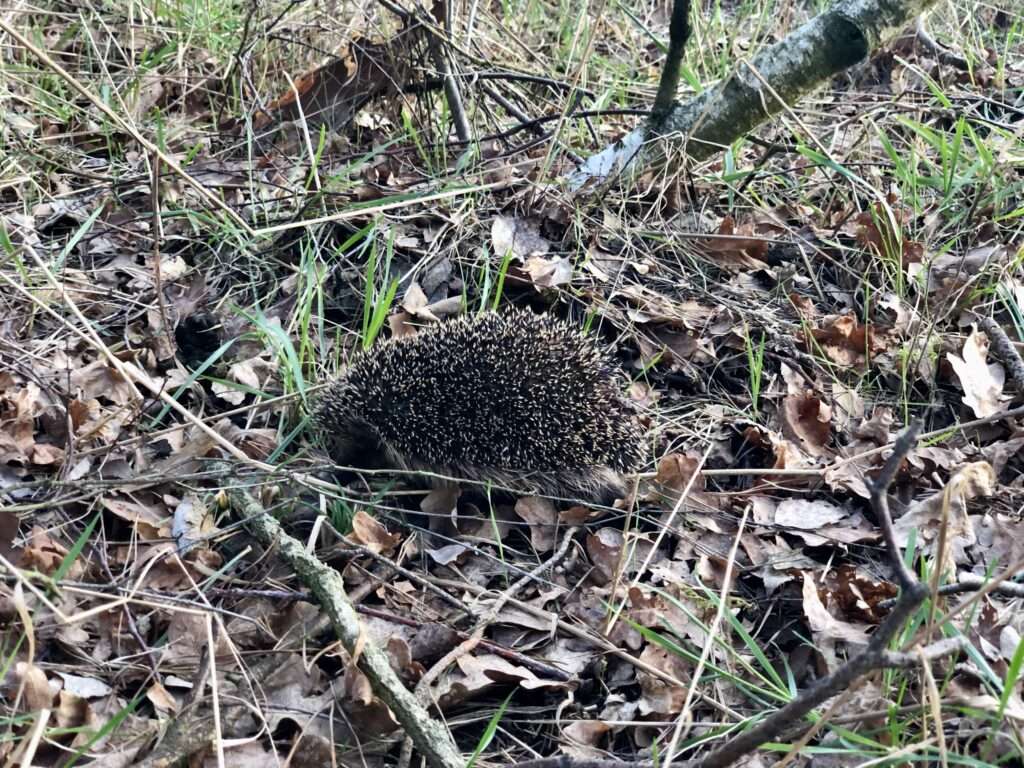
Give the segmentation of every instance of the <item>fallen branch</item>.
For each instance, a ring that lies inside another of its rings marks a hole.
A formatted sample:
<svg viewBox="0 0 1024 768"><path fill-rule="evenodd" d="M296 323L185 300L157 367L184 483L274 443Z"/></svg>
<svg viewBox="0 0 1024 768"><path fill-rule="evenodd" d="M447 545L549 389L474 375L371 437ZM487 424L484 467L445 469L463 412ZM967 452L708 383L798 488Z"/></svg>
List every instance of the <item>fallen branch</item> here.
<svg viewBox="0 0 1024 768"><path fill-rule="evenodd" d="M970 64L965 57L961 56L939 44L931 35L926 24L926 14L922 14L916 25L916 37L923 47L935 56L942 63L964 72L969 72L971 68Z"/></svg>
<svg viewBox="0 0 1024 768"><path fill-rule="evenodd" d="M259 502L242 488L224 488L229 505L244 522L248 531L265 547L275 547L279 555L295 572L300 581L309 589L329 618L339 640L371 683L374 694L388 706L415 746L431 764L440 768L464 768L465 762L448 731L431 717L426 710L404 686L392 669L387 654L365 635L355 610L347 597L341 575L306 551L301 543L284 532L277 520L267 513Z"/></svg>
<svg viewBox="0 0 1024 768"><path fill-rule="evenodd" d="M714 155L765 121L793 106L798 100L836 74L865 59L870 52L898 34L936 0L841 0L776 44L761 51L752 62L739 62L733 75L685 104L675 106L654 128L642 126L587 160L566 179L571 190L598 185L620 175L628 178L648 168L663 165L679 149L672 136L685 138L684 154L697 162Z"/></svg>
<svg viewBox="0 0 1024 768"><path fill-rule="evenodd" d="M979 326L989 338L992 350L1001 363L1006 367L1012 381L1019 391L1024 392L1024 361L1003 329L993 318L985 316L979 318Z"/></svg>

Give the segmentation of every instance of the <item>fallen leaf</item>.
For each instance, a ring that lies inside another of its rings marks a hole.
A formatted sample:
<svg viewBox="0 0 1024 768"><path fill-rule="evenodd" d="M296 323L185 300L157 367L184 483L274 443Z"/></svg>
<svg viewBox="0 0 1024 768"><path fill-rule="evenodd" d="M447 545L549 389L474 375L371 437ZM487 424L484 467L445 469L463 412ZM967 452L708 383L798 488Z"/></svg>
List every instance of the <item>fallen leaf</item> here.
<svg viewBox="0 0 1024 768"><path fill-rule="evenodd" d="M57 676L63 680L63 690L83 699L96 698L107 695L112 692L112 688L101 680L91 677L86 677L64 672L56 672Z"/></svg>
<svg viewBox="0 0 1024 768"><path fill-rule="evenodd" d="M557 524L559 519L557 508L550 500L534 496L529 496L518 499L514 507L515 513L529 525L531 543L537 553L545 553L551 551L554 547L556 539Z"/></svg>
<svg viewBox="0 0 1024 768"><path fill-rule="evenodd" d="M815 345L819 346L832 361L842 366L851 367L863 367L869 359L883 349L875 332L874 326L864 325L853 315L842 315L823 319L821 327L810 331L815 344L807 344L813 353Z"/></svg>
<svg viewBox="0 0 1024 768"><path fill-rule="evenodd" d="M803 577L803 609L809 625L816 638L822 638L832 640L840 640L853 645L866 645L869 638L866 625L858 625L843 621L832 616L822 602L812 573L804 570Z"/></svg>
<svg viewBox="0 0 1024 768"><path fill-rule="evenodd" d="M587 536L586 543L587 552L600 575L605 583L610 582L621 569L621 575L629 575L635 573L645 561L653 548L653 543L636 535L631 535L627 545L621 529L604 527ZM659 551L651 560L652 565L664 558L663 554ZM628 546L628 554L622 551Z"/></svg>
<svg viewBox="0 0 1024 768"><path fill-rule="evenodd" d="M812 530L836 523L844 519L848 515L842 509L823 500L787 499L779 503L775 511L774 520L775 524L784 528L794 528L808 530Z"/></svg>
<svg viewBox="0 0 1024 768"><path fill-rule="evenodd" d="M531 256L526 261L524 268L536 289L551 288L571 283L573 274L573 266L571 261L565 257L546 258L539 256Z"/></svg>
<svg viewBox="0 0 1024 768"><path fill-rule="evenodd" d="M550 242L539 233L539 226L536 221L500 215L493 220L491 230L491 239L493 251L497 258L504 259L509 253L524 263L530 256L544 256L550 249Z"/></svg>
<svg viewBox="0 0 1024 768"><path fill-rule="evenodd" d="M15 666L15 676L22 694L22 709L29 712L52 708L56 690L51 687L44 671L36 665L28 662L19 661Z"/></svg>
<svg viewBox="0 0 1024 768"><path fill-rule="evenodd" d="M642 693L639 710L643 716L652 714L670 716L680 712L686 697L687 690L684 685L677 685L638 669L637 677ZM691 664L679 655L655 644L647 644L639 658L648 665L653 667L684 683L689 679Z"/></svg>
<svg viewBox="0 0 1024 768"><path fill-rule="evenodd" d="M401 534L392 534L377 520L360 508L352 518L352 532L348 537L373 552L379 554L390 553L402 539Z"/></svg>
<svg viewBox="0 0 1024 768"><path fill-rule="evenodd" d="M611 730L611 726L599 720L578 720L570 723L561 730L567 742L560 744L561 752L578 760L595 759L603 757L605 753L601 750L596 748Z"/></svg>
<svg viewBox="0 0 1024 768"><path fill-rule="evenodd" d="M998 413L1005 409L1005 403L1002 395L1005 378L1005 373L1001 365L994 363L989 365L986 361L989 345L989 341L986 335L975 328L965 341L960 357L950 352L947 356L964 390L962 401L971 408L977 418L985 418Z"/></svg>
<svg viewBox="0 0 1024 768"><path fill-rule="evenodd" d="M810 456L821 457L828 453L826 446L831 434L831 412L828 406L809 390L799 395L787 395L779 415L784 435L798 445Z"/></svg>
<svg viewBox="0 0 1024 768"><path fill-rule="evenodd" d="M945 488L914 504L894 523L895 540L900 547L906 547L912 532L917 531L917 546L930 554L934 554L943 520L947 521L945 558L940 565L942 572L950 572L956 563L967 562L966 548L974 544L977 540L971 519L968 515L967 501L982 496L990 496L995 492L996 476L990 464L983 461L968 464L951 477Z"/></svg>

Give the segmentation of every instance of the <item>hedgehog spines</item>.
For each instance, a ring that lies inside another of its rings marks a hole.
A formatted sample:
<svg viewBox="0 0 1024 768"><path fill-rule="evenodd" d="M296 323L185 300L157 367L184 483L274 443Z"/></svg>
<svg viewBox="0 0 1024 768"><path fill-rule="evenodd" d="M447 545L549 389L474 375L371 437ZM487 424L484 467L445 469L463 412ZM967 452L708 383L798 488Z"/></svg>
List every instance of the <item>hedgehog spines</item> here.
<svg viewBox="0 0 1024 768"><path fill-rule="evenodd" d="M640 431L623 396L623 383L609 352L568 323L524 309L465 316L426 328L413 335L386 341L359 353L323 397L316 417L323 430L334 437L335 455L357 448L361 437L372 437L394 465L403 469L436 472L511 488L558 495L575 492L590 495L622 490L621 474L635 470L641 459Z"/></svg>

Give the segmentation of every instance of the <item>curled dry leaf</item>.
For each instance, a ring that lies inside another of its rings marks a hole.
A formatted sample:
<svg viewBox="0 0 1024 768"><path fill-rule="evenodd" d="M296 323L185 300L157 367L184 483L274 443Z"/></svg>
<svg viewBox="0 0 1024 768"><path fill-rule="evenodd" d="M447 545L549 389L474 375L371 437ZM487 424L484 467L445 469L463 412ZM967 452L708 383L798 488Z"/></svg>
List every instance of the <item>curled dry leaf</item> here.
<svg viewBox="0 0 1024 768"><path fill-rule="evenodd" d="M659 460L657 473L654 479L654 491L648 494L648 498L663 502L669 510L678 502L682 494L689 486L689 492L682 509L697 512L706 512L720 509L721 505L718 497L714 494L706 492L706 482L703 476L697 474L699 463L697 459L673 452Z"/></svg>
<svg viewBox="0 0 1024 768"><path fill-rule="evenodd" d="M840 620L833 616L827 609L822 601L812 573L805 571L803 575L803 609L809 625L816 639L821 638L829 640L840 640L853 645L865 645L868 641L867 625L859 625Z"/></svg>
<svg viewBox="0 0 1024 768"><path fill-rule="evenodd" d="M261 691L264 697L268 728L275 729L284 721L290 721L304 728L308 728L316 733L329 735L332 727L331 721L318 718L311 718L301 713L322 711L330 706L336 695L324 684L322 673L316 665L306 668L298 656L289 653L260 680ZM349 729L336 720L332 726L348 736Z"/></svg>
<svg viewBox="0 0 1024 768"><path fill-rule="evenodd" d="M890 443L892 426L895 422L895 417L891 408L883 406L876 406L873 410L870 419L864 420L854 430L853 435L859 440L865 440L873 442L877 447Z"/></svg>
<svg viewBox="0 0 1024 768"><path fill-rule="evenodd" d="M214 650L209 648L205 617L176 610L172 615L167 630L167 641L162 659L166 662L183 662L190 663L198 659L204 650L213 650L218 660L231 658L230 642L221 632L217 634Z"/></svg>
<svg viewBox="0 0 1024 768"><path fill-rule="evenodd" d="M93 725L93 715L91 707L87 700L65 690L61 690L58 695L58 702L54 714L55 721L60 728L80 728L86 725Z"/></svg>
<svg viewBox="0 0 1024 768"><path fill-rule="evenodd" d="M635 535L631 537L627 545L621 529L605 527L587 536L586 545L588 554L598 574L605 583L612 581L621 569L621 575L629 575L635 573L644 562L653 548L653 544ZM651 560L652 564L663 559L659 552ZM628 546L628 552L623 551Z"/></svg>
<svg viewBox="0 0 1024 768"><path fill-rule="evenodd" d="M685 685L677 685L638 669L637 676L642 694L639 710L642 715L673 715L681 711L687 692ZM648 644L644 649L640 657L643 662L667 674L682 683L687 683L690 671L690 664L680 656L658 645Z"/></svg>
<svg viewBox="0 0 1024 768"><path fill-rule="evenodd" d="M51 687L44 671L36 665L28 662L20 661L15 666L15 675L21 695L22 707L24 711L36 711L52 707L56 689Z"/></svg>
<svg viewBox="0 0 1024 768"><path fill-rule="evenodd" d="M845 431L864 417L865 408L863 400L857 390L846 386L839 382L833 382L831 387L834 422L837 430Z"/></svg>
<svg viewBox="0 0 1024 768"><path fill-rule="evenodd" d="M539 256L531 256L526 261L524 268L536 289L551 288L570 283L573 275L573 264L567 257L559 257L547 258Z"/></svg>
<svg viewBox="0 0 1024 768"><path fill-rule="evenodd" d="M633 587L629 590L630 604L628 615L636 624L664 632L668 626L679 637L685 637L701 647L707 640L707 634L699 623L690 616L701 616L701 609L693 599L689 589L677 586L667 589L664 593L652 592L648 595L640 587ZM686 605L690 610L690 615L679 606Z"/></svg>
<svg viewBox="0 0 1024 768"><path fill-rule="evenodd" d="M496 216L491 226L491 238L493 250L496 257L503 258L510 253L522 262L531 256L542 256L550 251L550 242L540 234L539 227L536 221L507 216Z"/></svg>
<svg viewBox="0 0 1024 768"><path fill-rule="evenodd" d="M177 544L179 552L183 553L202 541L215 532L216 528L213 515L207 507L204 499L193 493L187 493L176 506L172 519L171 534Z"/></svg>
<svg viewBox="0 0 1024 768"><path fill-rule="evenodd" d="M356 733L372 737L384 735L394 730L398 725L390 711L380 699L376 697L368 677L352 664L345 669L345 696L344 705L348 719ZM326 730L323 735L328 735Z"/></svg>
<svg viewBox="0 0 1024 768"><path fill-rule="evenodd" d="M109 511L118 517L134 526L136 530L143 539L151 541L160 538L165 538L171 534L172 516L161 499L149 498L147 503L109 496L102 499L101 503Z"/></svg>
<svg viewBox="0 0 1024 768"><path fill-rule="evenodd" d="M550 500L534 496L518 498L514 508L516 514L529 524L531 543L537 553L545 553L554 549L557 527L559 518L557 508Z"/></svg>
<svg viewBox="0 0 1024 768"><path fill-rule="evenodd" d="M153 706L158 710L162 712L176 714L180 708L180 704L170 692L159 682L155 682L146 690L146 697Z"/></svg>
<svg viewBox="0 0 1024 768"><path fill-rule="evenodd" d="M808 344L813 353L815 345L820 347L833 362L846 367L863 367L869 358L880 351L882 347L876 334L874 326L861 324L854 315L842 315L824 319L822 326L811 331L814 344Z"/></svg>
<svg viewBox="0 0 1024 768"><path fill-rule="evenodd" d="M34 526L27 539L27 543L21 554L21 566L27 570L36 570L45 574L52 574L58 569L68 552L67 548L53 538L41 526ZM67 578L80 579L85 570L77 558L67 574Z"/></svg>
<svg viewBox="0 0 1024 768"><path fill-rule="evenodd" d="M918 546L930 554L934 554L943 520L947 521L945 558L941 566L943 572L951 571L955 563L966 562L965 549L976 542L977 538L967 508L967 502L977 497L992 495L995 491L996 479L993 469L986 461L969 463L951 477L945 488L912 505L905 514L895 521L894 528L897 545L906 547L912 532L916 530Z"/></svg>
<svg viewBox="0 0 1024 768"><path fill-rule="evenodd" d="M1024 522L995 512L987 512L979 521L974 517L978 548L986 565L995 563L1005 566L1006 564L1024 561Z"/></svg>
<svg viewBox="0 0 1024 768"><path fill-rule="evenodd" d="M79 395L79 399L86 400L103 399L116 405L124 405L134 402L133 389L120 373L101 360L73 370L70 375L70 383L71 391Z"/></svg>
<svg viewBox="0 0 1024 768"><path fill-rule="evenodd" d="M390 534L383 525L362 509L359 509L353 517L352 522L352 533L347 537L376 554L390 553L401 540L400 534Z"/></svg>
<svg viewBox="0 0 1024 768"><path fill-rule="evenodd" d="M813 457L821 457L827 454L827 445L831 431L831 409L817 396L808 390L798 395L788 395L784 400L779 416L784 435Z"/></svg>
<svg viewBox="0 0 1024 768"><path fill-rule="evenodd" d="M877 578L867 569L859 569L846 563L836 568L825 571L822 578L831 600L843 616L862 622L877 624L885 617L887 611L877 608L880 602L896 597L898 589L892 582Z"/></svg>
<svg viewBox="0 0 1024 768"><path fill-rule="evenodd" d="M964 390L962 401L971 408L977 418L984 418L997 414L1005 408L1005 403L1002 395L1005 378L1005 373L1001 365L986 363L989 345L989 340L984 333L974 329L965 342L960 356L948 352L947 356Z"/></svg>
<svg viewBox="0 0 1024 768"><path fill-rule="evenodd" d="M725 268L734 270L745 269L764 269L768 266L763 261L767 254L769 243L768 238L758 235L755 231L755 225L751 223L737 224L731 215L726 215L720 224L718 234L705 238L704 247L710 257Z"/></svg>
<svg viewBox="0 0 1024 768"><path fill-rule="evenodd" d="M604 756L604 752L596 748L612 728L609 725L599 720L578 720L570 723L562 729L563 735L568 742L560 744L560 750L565 754L578 759L599 758Z"/></svg>

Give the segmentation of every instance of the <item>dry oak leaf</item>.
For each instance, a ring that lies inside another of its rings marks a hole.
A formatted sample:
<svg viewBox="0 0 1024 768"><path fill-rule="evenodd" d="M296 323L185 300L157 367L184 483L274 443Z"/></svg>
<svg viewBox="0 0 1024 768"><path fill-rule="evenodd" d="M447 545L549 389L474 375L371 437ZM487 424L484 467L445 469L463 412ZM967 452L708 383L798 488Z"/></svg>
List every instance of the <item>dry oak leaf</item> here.
<svg viewBox="0 0 1024 768"><path fill-rule="evenodd" d="M550 242L540 234L539 226L536 221L507 216L496 216L492 223L491 234L492 247L495 255L500 258L504 258L509 253L524 263L530 256L542 256L550 251Z"/></svg>
<svg viewBox="0 0 1024 768"><path fill-rule="evenodd" d="M812 573L805 571L803 575L803 604L804 612L815 639L840 640L850 644L859 645L866 645L868 641L867 625L858 625L835 618L827 609L821 599Z"/></svg>
<svg viewBox="0 0 1024 768"><path fill-rule="evenodd" d="M41 526L34 526L27 539L26 546L21 552L20 565L26 570L35 570L45 574L52 574L58 569L68 553L67 548L53 538ZM72 564L70 571L66 574L66 578L73 579L80 579L85 571L80 558L76 558Z"/></svg>
<svg viewBox="0 0 1024 768"><path fill-rule="evenodd" d="M962 401L971 408L977 418L985 418L1001 412L1006 407L1002 393L1005 380L1005 373L1001 365L986 363L989 341L986 335L974 328L964 344L961 356L948 352L947 356L964 390Z"/></svg>
<svg viewBox="0 0 1024 768"><path fill-rule="evenodd" d="M352 533L347 537L369 550L378 554L389 553L401 540L401 535L389 533L383 525L363 510L359 509L353 517L352 522Z"/></svg>
<svg viewBox="0 0 1024 768"><path fill-rule="evenodd" d="M684 491L689 490L683 509L696 512L706 512L721 509L721 501L717 494L706 492L706 482L702 475L697 474L699 463L697 459L682 454L674 453L663 457L659 462L657 473L654 479L653 491L644 496L649 499L663 502L670 509L678 502Z"/></svg>
<svg viewBox="0 0 1024 768"><path fill-rule="evenodd" d="M792 529L813 530L837 523L847 517L847 512L834 505L822 500L787 499L780 502L775 510L774 523L779 526Z"/></svg>
<svg viewBox="0 0 1024 768"><path fill-rule="evenodd" d="M529 525L531 543L537 553L545 553L550 551L554 548L557 525L559 520L557 508L550 500L534 496L518 498L514 508L515 513Z"/></svg>
<svg viewBox="0 0 1024 768"><path fill-rule="evenodd" d="M606 753L597 747L611 730L611 726L599 720L576 720L564 727L562 733L568 743L563 743L559 746L562 753L579 760L596 759L603 757Z"/></svg>
<svg viewBox="0 0 1024 768"><path fill-rule="evenodd" d="M573 266L571 261L565 257L546 258L541 256L531 256L526 260L524 271L528 274L533 285L539 291L546 288L552 288L570 283L573 275Z"/></svg>
<svg viewBox="0 0 1024 768"><path fill-rule="evenodd" d="M754 225L750 223L737 225L732 216L727 215L722 220L717 235L708 236L704 241L704 248L714 260L726 269L764 269L768 266L762 261L768 253L769 239L756 234Z"/></svg>
<svg viewBox="0 0 1024 768"><path fill-rule="evenodd" d="M530 690L541 688L566 689L572 687L571 683L555 680L548 680L540 678L527 668L512 663L494 654L480 653L476 655L466 655L459 658L457 664L464 674L471 678L478 677L495 682L510 682L518 684L522 688Z"/></svg>
<svg viewBox="0 0 1024 768"><path fill-rule="evenodd" d="M851 565L845 564L825 572L821 578L828 589L830 597L843 616L873 624L879 623L887 613L883 610L877 607L882 601L896 597L898 590L893 583L876 578L865 569L862 571Z"/></svg>
<svg viewBox="0 0 1024 768"><path fill-rule="evenodd" d="M798 445L809 455L820 458L828 452L826 447L831 431L831 408L809 389L798 395L789 395L784 399L782 409L779 416L784 436Z"/></svg>
<svg viewBox="0 0 1024 768"><path fill-rule="evenodd" d="M685 701L687 690L685 685L677 685L638 669L637 677L642 693L639 710L641 714L673 715L680 712ZM690 663L677 654L654 644L647 644L639 658L648 665L666 673L682 683L687 682L690 670Z"/></svg>
<svg viewBox="0 0 1024 768"><path fill-rule="evenodd" d="M986 565L995 563L1003 566L1024 560L1024 522L1012 518L1005 515L990 511L983 515L980 520L976 516L971 520L974 524L978 541L978 550L981 554Z"/></svg>
<svg viewBox="0 0 1024 768"><path fill-rule="evenodd" d="M88 401L102 398L116 405L124 405L134 402L135 397L133 388L121 375L118 371L108 366L103 361L99 360L82 367L75 369L70 374L70 387L72 392L80 394L79 399Z"/></svg>
<svg viewBox="0 0 1024 768"><path fill-rule="evenodd" d="M991 496L995 492L996 480L995 472L989 462L979 461L968 464L954 474L944 488L911 506L894 524L896 543L905 548L912 532L916 530L918 546L930 554L934 555L943 521L947 520L945 556L940 570L948 573L956 563L966 562L965 549L976 543L977 539L971 519L968 515L967 502L977 497Z"/></svg>
<svg viewBox="0 0 1024 768"><path fill-rule="evenodd" d="M812 330L811 334L817 346L821 347L832 361L846 367L862 367L870 357L883 349L873 325L862 325L857 318L850 314L824 318L822 327ZM808 343L808 347L813 351L814 344Z"/></svg>
<svg viewBox="0 0 1024 768"><path fill-rule="evenodd" d="M594 576L605 583L612 581L616 575L629 575L636 572L645 561L653 548L653 543L641 538L635 534L630 535L628 545L620 528L604 527L586 537L586 550L595 568ZM664 559L663 553L657 552L651 559L651 565Z"/></svg>

